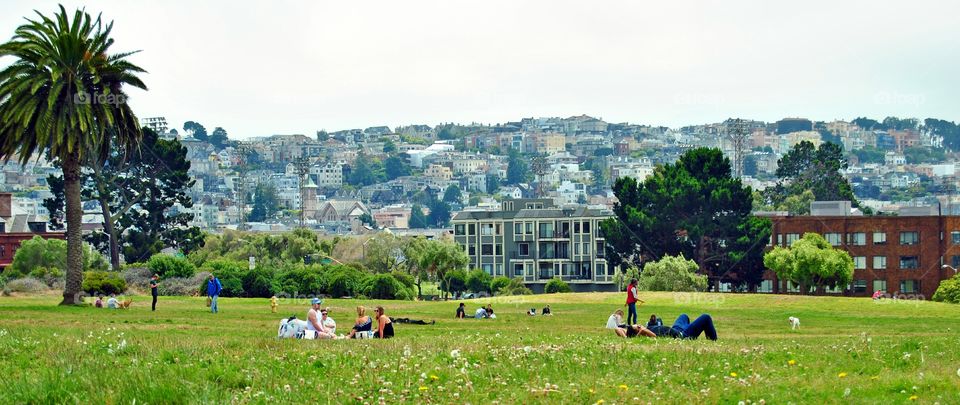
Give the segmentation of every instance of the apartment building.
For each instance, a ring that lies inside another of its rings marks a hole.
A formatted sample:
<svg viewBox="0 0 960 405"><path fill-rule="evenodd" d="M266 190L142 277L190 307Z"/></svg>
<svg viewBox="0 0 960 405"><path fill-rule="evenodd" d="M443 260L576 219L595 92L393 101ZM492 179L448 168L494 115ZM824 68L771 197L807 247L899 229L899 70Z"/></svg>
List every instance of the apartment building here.
<svg viewBox="0 0 960 405"><path fill-rule="evenodd" d="M574 291L615 291L614 270L605 259L605 240L599 232L599 222L613 215L610 211L583 207L564 209L556 207L551 199L509 199L501 202L500 211L463 211L456 214L452 221L455 241L470 255L470 269L481 269L494 276L520 277L533 291L542 292L546 282L554 278L559 278L570 284Z"/></svg>

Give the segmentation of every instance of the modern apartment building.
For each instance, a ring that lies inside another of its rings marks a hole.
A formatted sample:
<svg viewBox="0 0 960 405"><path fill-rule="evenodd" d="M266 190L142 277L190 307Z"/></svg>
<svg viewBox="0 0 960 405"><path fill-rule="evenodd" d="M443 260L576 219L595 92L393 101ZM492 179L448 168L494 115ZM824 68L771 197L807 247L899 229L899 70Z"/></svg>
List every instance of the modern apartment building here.
<svg viewBox="0 0 960 405"><path fill-rule="evenodd" d="M960 268L960 217L931 214L914 215L902 211L899 216L772 216L773 228L768 248L775 246L788 246L807 232L820 233L832 245L848 252L853 259L855 267L853 281L850 288L827 292L859 296L868 296L878 290L891 294L920 295L930 300L941 281L954 276L956 269ZM786 293L797 292L797 287L777 278L774 272L767 270L759 292Z"/></svg>
<svg viewBox="0 0 960 405"><path fill-rule="evenodd" d="M555 207L551 199L509 199L501 202L501 211L465 211L457 213L452 220L455 241L470 255L470 269L481 269L494 276L520 277L534 292L542 292L545 283L554 278L559 278L570 284L574 291L615 291L614 269L609 266L605 258L605 241L599 231L599 222L613 215L610 211L584 207L568 208Z"/></svg>

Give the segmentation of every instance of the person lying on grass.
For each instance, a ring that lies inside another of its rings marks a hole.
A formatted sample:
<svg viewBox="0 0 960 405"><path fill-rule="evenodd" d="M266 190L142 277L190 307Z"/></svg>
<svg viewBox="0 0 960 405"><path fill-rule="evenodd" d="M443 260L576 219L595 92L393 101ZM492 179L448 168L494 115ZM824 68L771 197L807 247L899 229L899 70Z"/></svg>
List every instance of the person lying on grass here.
<svg viewBox="0 0 960 405"><path fill-rule="evenodd" d="M642 325L627 325L623 323L623 312L621 309L617 309L608 319L606 327L608 329L612 329L616 335L624 338L633 337L640 335L648 337L656 337L656 335L648 329Z"/></svg>
<svg viewBox="0 0 960 405"><path fill-rule="evenodd" d="M702 314L695 320L691 322L687 314L681 314L674 323L672 327L668 327L661 325L657 325L648 329L659 337L668 337L686 339L696 339L703 333L709 340L717 340L718 336L712 318L709 314ZM656 317L654 314L651 319Z"/></svg>

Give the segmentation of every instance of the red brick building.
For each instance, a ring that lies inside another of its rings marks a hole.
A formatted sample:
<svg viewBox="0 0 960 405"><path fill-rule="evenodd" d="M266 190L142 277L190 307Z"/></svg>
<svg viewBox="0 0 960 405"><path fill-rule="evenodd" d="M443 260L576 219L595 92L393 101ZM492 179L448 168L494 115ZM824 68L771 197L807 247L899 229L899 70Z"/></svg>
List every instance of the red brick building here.
<svg viewBox="0 0 960 405"><path fill-rule="evenodd" d="M12 212L13 201L11 193L0 193L0 272L12 263L15 252L19 248L22 241L30 239L36 236L40 236L44 238L50 238L65 239L65 233L59 232L46 232L46 222L29 222L33 220L24 215L14 216Z"/></svg>
<svg viewBox="0 0 960 405"><path fill-rule="evenodd" d="M952 277L955 271L943 265L960 268L960 216L928 216L770 216L773 223L772 236L767 249L775 246L787 246L807 232L818 233L834 246L847 251L854 260L855 269L852 283L848 291L829 291L837 294L844 293L857 296L868 296L878 290L891 294L921 295L926 299L930 299L942 280ZM761 291L779 293L796 292L796 287L777 278L772 271L766 270Z"/></svg>

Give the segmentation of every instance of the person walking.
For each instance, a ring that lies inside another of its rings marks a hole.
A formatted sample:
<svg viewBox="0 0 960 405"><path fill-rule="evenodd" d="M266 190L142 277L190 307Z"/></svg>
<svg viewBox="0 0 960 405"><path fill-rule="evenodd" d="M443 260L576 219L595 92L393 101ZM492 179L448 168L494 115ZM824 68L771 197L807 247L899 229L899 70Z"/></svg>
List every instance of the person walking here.
<svg viewBox="0 0 960 405"><path fill-rule="evenodd" d="M632 325L637 323L638 316L636 309L636 304L639 300L637 297L637 279L633 278L635 279L631 279L630 283L627 288L627 292L626 305L628 307L628 311L626 323L628 325Z"/></svg>
<svg viewBox="0 0 960 405"><path fill-rule="evenodd" d="M156 311L156 306L158 299L158 284L159 276L155 273L151 278L150 285L152 297L152 311Z"/></svg>
<svg viewBox="0 0 960 405"><path fill-rule="evenodd" d="M210 307L212 313L218 313L218 304L217 306L218 297L222 290L222 286L220 280L211 273L209 279L207 286L207 293L210 300Z"/></svg>

